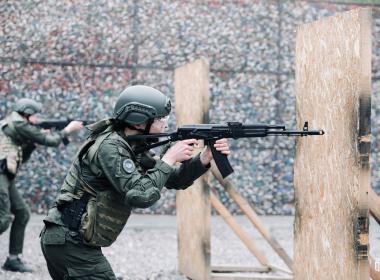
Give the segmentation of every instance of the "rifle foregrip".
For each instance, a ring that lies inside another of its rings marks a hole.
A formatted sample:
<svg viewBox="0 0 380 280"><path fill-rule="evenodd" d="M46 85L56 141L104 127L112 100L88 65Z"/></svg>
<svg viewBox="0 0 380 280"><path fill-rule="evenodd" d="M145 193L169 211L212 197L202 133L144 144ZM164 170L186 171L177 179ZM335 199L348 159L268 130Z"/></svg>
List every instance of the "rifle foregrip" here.
<svg viewBox="0 0 380 280"><path fill-rule="evenodd" d="M217 167L221 174L223 178L225 178L234 172L234 171L228 159L227 155L225 155L215 149L214 145L215 143L215 141L209 141L209 143L208 144L212 152L213 158Z"/></svg>

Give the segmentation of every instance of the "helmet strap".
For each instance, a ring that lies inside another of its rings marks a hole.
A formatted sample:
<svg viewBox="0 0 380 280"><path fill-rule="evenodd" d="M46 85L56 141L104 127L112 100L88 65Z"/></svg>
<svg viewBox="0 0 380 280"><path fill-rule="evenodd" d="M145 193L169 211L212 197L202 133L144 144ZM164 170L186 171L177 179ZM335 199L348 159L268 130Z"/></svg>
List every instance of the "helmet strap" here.
<svg viewBox="0 0 380 280"><path fill-rule="evenodd" d="M29 122L29 117L32 115L24 113L20 112L18 112L20 116L21 115L23 117Z"/></svg>
<svg viewBox="0 0 380 280"><path fill-rule="evenodd" d="M136 127L132 125L127 123L123 123L123 127L126 127L132 130L135 130L140 132L144 134L149 134L150 129L154 121L154 119L149 119L144 129L136 128Z"/></svg>
<svg viewBox="0 0 380 280"><path fill-rule="evenodd" d="M145 133L145 129L136 128L136 127L127 123L123 123L123 127L126 127L132 130L134 130L138 131L142 133Z"/></svg>
<svg viewBox="0 0 380 280"><path fill-rule="evenodd" d="M145 128L144 132L142 133L147 134L151 133L150 132L150 129L154 121L154 119L149 119Z"/></svg>

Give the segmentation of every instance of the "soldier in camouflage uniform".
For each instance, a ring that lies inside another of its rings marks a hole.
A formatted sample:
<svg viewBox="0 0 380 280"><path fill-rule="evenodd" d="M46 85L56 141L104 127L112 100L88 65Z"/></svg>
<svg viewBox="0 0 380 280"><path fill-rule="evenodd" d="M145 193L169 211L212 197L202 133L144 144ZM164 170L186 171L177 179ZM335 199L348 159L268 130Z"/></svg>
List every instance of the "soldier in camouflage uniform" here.
<svg viewBox="0 0 380 280"><path fill-rule="evenodd" d="M37 144L48 146L58 146L62 141L67 139L68 134L81 128L83 124L75 121L71 123L64 129L57 133L47 133L41 130L35 125L38 120L37 114L41 109L41 104L33 100L24 98L18 100L15 105L14 109L5 119L0 121L0 234L6 231L8 227L12 224L10 234L9 255L2 268L10 271L27 272L31 272L31 269L27 267L19 257L23 250L24 234L26 226L30 216L28 207L19 192L15 186L15 177L21 164L27 161Z"/></svg>
<svg viewBox="0 0 380 280"><path fill-rule="evenodd" d="M128 135L162 133L167 124L167 117L171 109L170 100L159 91L150 87L140 85L126 88L119 97L115 105L113 118L101 121L89 127L92 133L80 149L64 181L55 205L44 220L45 226L41 234L41 247L46 260L49 272L53 279L117 279L110 265L102 253L101 247L110 246L116 239L124 227L133 208L144 208L152 206L160 197L160 192L164 186L170 189L185 189L208 170L212 155L211 150L207 147L200 153L193 157L195 139L179 141L166 151L162 158L154 158L150 152L136 155L133 150L143 144L128 140ZM225 154L230 153L227 141L221 138L215 145L216 149ZM173 165L182 161L180 166Z"/></svg>

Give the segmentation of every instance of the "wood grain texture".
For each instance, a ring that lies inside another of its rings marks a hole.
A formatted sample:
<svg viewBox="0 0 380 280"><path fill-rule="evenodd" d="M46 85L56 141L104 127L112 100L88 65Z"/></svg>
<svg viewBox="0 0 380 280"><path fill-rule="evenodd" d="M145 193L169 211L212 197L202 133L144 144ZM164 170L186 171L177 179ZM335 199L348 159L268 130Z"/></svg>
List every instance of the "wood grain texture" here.
<svg viewBox="0 0 380 280"><path fill-rule="evenodd" d="M296 90L297 124L301 129L304 121L309 121L310 127L325 129L325 136L299 138L297 142L294 175L296 206L294 257L294 267L295 279L369 279L368 254L368 194L370 178L369 156L370 152L370 99L371 77L371 9L356 9L301 26L298 30L296 44Z"/></svg>
<svg viewBox="0 0 380 280"><path fill-rule="evenodd" d="M176 198L177 210L178 240L178 254L179 270L188 277L195 280L205 280L210 279L211 272L210 261L210 233L211 217L210 194L209 189L204 182L204 175L194 182L192 186L185 190L177 191L177 200ZM206 59L201 59L175 70L175 101L177 125L202 123L207 118L209 94L209 65Z"/></svg>

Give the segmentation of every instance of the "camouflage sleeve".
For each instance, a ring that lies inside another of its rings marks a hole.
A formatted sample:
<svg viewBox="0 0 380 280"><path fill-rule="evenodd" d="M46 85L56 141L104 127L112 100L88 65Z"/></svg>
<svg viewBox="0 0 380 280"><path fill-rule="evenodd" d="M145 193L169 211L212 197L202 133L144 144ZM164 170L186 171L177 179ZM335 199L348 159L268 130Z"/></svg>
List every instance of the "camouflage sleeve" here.
<svg viewBox="0 0 380 280"><path fill-rule="evenodd" d="M27 122L22 122L16 121L18 122L14 122L14 124L15 128L20 135L25 138L34 142L35 143L46 146L58 146L63 140L67 140L67 134L63 131L46 134L40 129L36 126L32 125Z"/></svg>
<svg viewBox="0 0 380 280"><path fill-rule="evenodd" d="M170 189L185 189L191 185L192 185L194 181L202 175L210 168L210 164L204 166L200 160L200 152L198 155L184 162L178 167L174 169L169 178L165 186Z"/></svg>
<svg viewBox="0 0 380 280"><path fill-rule="evenodd" d="M173 168L161 160L158 160L153 168L148 170L145 174L140 173L135 164L127 148L121 141L111 140L106 139L99 148L97 159L104 174L107 179L118 192L124 195L126 204L135 207L144 208L152 206L160 197L160 193L171 173Z"/></svg>

